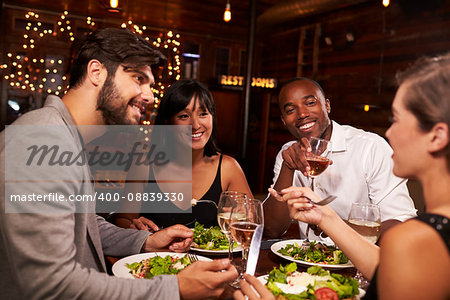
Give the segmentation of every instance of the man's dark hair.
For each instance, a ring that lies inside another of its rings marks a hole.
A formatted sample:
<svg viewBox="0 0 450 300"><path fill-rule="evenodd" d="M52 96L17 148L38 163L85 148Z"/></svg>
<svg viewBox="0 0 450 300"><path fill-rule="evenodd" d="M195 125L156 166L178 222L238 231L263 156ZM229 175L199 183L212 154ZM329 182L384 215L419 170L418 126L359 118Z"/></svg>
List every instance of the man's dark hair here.
<svg viewBox="0 0 450 300"><path fill-rule="evenodd" d="M284 83L279 90L280 93L282 89L289 84L293 82L306 80L314 84L321 92L324 97L325 97L325 93L323 89L319 83L314 80L311 79L306 77L295 77L297 78L293 78Z"/></svg>
<svg viewBox="0 0 450 300"><path fill-rule="evenodd" d="M93 59L99 60L106 68L109 76L113 76L120 64L127 68L135 68L145 66L154 66L163 65L167 58L160 52L151 46L151 44L143 38L127 29L115 28L105 28L90 33L82 43L72 64L70 79L70 88L80 85L86 76L88 62Z"/></svg>

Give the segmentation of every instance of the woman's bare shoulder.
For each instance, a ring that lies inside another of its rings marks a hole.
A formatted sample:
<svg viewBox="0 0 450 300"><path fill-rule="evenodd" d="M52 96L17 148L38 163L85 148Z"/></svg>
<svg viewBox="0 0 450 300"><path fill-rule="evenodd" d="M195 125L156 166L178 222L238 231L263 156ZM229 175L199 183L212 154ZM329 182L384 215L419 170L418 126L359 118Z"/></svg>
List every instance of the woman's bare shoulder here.
<svg viewBox="0 0 450 300"><path fill-rule="evenodd" d="M428 243L440 240L440 236L434 228L423 222L415 219L410 219L388 230L382 239L381 244L387 247L399 244L406 245L410 247L418 246L422 246L424 243Z"/></svg>
<svg viewBox="0 0 450 300"><path fill-rule="evenodd" d="M422 256L429 250L431 245L434 251L438 247L446 250L445 243L435 229L423 222L415 219L411 219L388 230L384 235L380 243L382 253L386 253L391 256L396 255L405 258L417 256Z"/></svg>
<svg viewBox="0 0 450 300"><path fill-rule="evenodd" d="M429 299L446 299L441 297L450 291L448 286L447 279L450 274L450 258L445 243L437 232L430 226L418 220L412 219L396 226L387 231L380 242L380 263L378 271L379 285L380 299L401 299L425 299L431 296ZM434 290L428 294L425 292L433 284Z"/></svg>
<svg viewBox="0 0 450 300"><path fill-rule="evenodd" d="M222 170L223 170L222 174L226 173L227 175L232 177L238 175L244 175L243 169L242 168L236 159L228 155L223 155L222 164Z"/></svg>
<svg viewBox="0 0 450 300"><path fill-rule="evenodd" d="M245 175L241 167L235 158L228 155L223 155L222 164L222 168L221 172L222 178L223 188L227 190L233 190L240 191L246 193L250 197L254 197L250 189Z"/></svg>
<svg viewBox="0 0 450 300"><path fill-rule="evenodd" d="M229 168L238 167L240 170L241 168L240 166L236 159L231 156L224 154L222 154L223 158L222 157L222 162L225 168L226 167L231 167Z"/></svg>

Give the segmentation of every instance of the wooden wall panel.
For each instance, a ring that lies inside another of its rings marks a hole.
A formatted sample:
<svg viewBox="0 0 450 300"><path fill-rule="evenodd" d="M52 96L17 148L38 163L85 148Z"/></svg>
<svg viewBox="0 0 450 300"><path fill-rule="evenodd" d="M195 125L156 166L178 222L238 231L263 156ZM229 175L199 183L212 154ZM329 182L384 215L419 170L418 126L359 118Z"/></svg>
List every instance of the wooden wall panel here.
<svg viewBox="0 0 450 300"><path fill-rule="evenodd" d="M232 91L211 91L216 106L217 126L216 128L218 145L224 153L237 157L240 155L242 140L241 142L242 122L242 114L243 102L240 94Z"/></svg>

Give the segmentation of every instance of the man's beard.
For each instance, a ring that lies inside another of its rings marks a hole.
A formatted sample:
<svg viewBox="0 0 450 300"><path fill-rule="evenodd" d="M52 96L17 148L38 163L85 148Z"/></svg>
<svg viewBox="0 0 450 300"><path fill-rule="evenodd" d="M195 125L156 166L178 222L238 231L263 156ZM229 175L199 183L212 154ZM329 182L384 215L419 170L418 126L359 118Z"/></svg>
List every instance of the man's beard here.
<svg viewBox="0 0 450 300"><path fill-rule="evenodd" d="M108 75L102 88L98 96L97 101L97 110L100 110L102 112L103 120L106 125L125 125L134 124L136 123L129 119L127 115L128 103L124 101L119 92L113 80L113 77Z"/></svg>

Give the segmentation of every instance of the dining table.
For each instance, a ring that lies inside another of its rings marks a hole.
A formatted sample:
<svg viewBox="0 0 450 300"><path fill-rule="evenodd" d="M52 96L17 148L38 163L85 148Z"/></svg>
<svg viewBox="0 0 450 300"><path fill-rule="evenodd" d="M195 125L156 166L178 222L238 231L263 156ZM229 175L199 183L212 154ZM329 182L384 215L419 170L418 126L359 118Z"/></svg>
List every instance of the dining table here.
<svg viewBox="0 0 450 300"><path fill-rule="evenodd" d="M259 255L255 273L255 277L266 275L275 267L280 267L280 265L286 265L292 262L273 253L270 248L271 245L282 240L294 239L298 239L300 238L298 222L293 221L286 232L279 238L273 239L263 236ZM337 273L348 276L354 277L356 273L356 269L353 266L348 268L330 270L334 273ZM230 285L226 285L224 291L218 299L233 299L233 294L236 289ZM215 259L227 257L227 254L221 255L216 254L200 253L193 250L188 251L211 259ZM234 252L232 264L239 268L242 262L242 260L240 252ZM116 257L106 256L106 260L109 270L110 271L113 264L121 258ZM306 272L308 266L297 264L297 271Z"/></svg>

